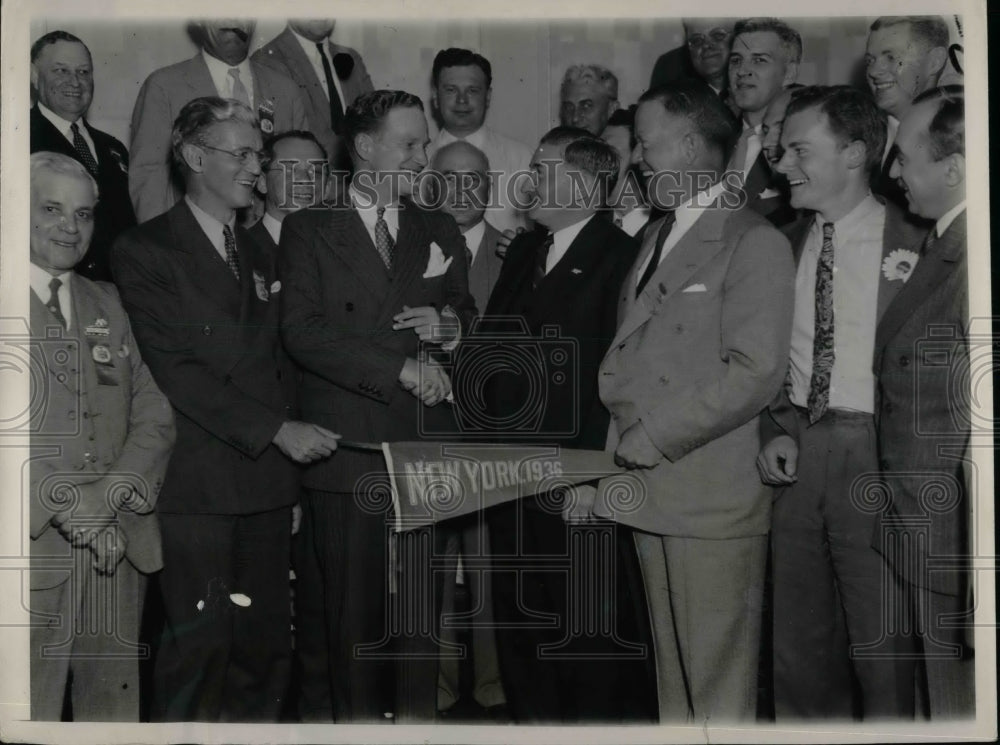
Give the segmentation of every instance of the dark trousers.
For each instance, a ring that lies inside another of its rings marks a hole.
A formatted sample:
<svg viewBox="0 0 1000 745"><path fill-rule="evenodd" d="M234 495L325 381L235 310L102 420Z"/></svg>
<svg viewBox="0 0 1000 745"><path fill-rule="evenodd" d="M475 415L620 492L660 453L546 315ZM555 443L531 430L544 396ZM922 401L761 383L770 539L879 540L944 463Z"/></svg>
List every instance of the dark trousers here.
<svg viewBox="0 0 1000 745"><path fill-rule="evenodd" d="M898 658L907 641L886 635L885 613L900 611L899 584L881 555L872 547L877 507L869 507L855 480L878 471L874 423L870 415L830 410L812 427L801 411L797 482L778 491L772 517L772 555L774 598L774 691L776 720L803 717L851 717L856 708L851 696L855 679L860 689L860 714L864 719L913 716L912 663Z"/></svg>
<svg viewBox="0 0 1000 745"><path fill-rule="evenodd" d="M323 585L328 648L328 670L335 721L344 723L387 722L386 714L392 714L397 722L432 721L436 714L441 573L432 572L432 560L437 551L435 531L430 528L407 531L391 538L387 513L360 507L353 494L305 489L303 495L304 510L312 515L313 540ZM393 579L389 581L390 552L393 556Z"/></svg>
<svg viewBox="0 0 1000 745"><path fill-rule="evenodd" d="M638 680L646 680L645 660L649 649L619 635L621 616L633 611L619 571L622 554L636 562L633 545L612 522L600 522L583 526L568 526L561 517L559 506L547 510L544 500L529 498L490 509L487 513L493 557L493 589L499 659L510 714L519 723L619 721L633 714L632 702L626 701Z"/></svg>
<svg viewBox="0 0 1000 745"><path fill-rule="evenodd" d="M159 578L165 617L165 627L154 668L152 718L162 721L278 721L289 684L291 649L289 574L290 562L290 507L250 515L160 514L163 538L164 567Z"/></svg>

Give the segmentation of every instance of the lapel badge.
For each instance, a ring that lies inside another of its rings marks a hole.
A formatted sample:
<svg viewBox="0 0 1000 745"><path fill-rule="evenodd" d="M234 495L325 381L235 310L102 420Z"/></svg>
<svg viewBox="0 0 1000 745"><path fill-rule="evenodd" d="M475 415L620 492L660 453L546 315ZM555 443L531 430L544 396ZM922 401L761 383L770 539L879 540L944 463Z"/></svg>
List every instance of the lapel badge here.
<svg viewBox="0 0 1000 745"><path fill-rule="evenodd" d="M582 270L575 267L571 269L571 273L575 275L577 275L582 274Z"/></svg>
<svg viewBox="0 0 1000 745"><path fill-rule="evenodd" d="M110 332L106 318L98 318L90 325L85 327L85 335L90 336L108 336Z"/></svg>
<svg viewBox="0 0 1000 745"><path fill-rule="evenodd" d="M107 364L111 362L112 358L110 349L105 344L95 344L92 349L92 356L94 361L100 364Z"/></svg>
<svg viewBox="0 0 1000 745"><path fill-rule="evenodd" d="M266 99L258 105L258 118L261 130L265 134L272 134L274 131L274 124L275 104L274 99Z"/></svg>
<svg viewBox="0 0 1000 745"><path fill-rule="evenodd" d="M123 359L128 357L130 353L130 349L127 345L123 344L118 352L118 356Z"/></svg>
<svg viewBox="0 0 1000 745"><path fill-rule="evenodd" d="M254 283L257 296L262 302L267 302L269 298L269 294L267 284L265 278L255 270L253 276Z"/></svg>
<svg viewBox="0 0 1000 745"><path fill-rule="evenodd" d="M913 251L897 248L888 254L883 261L882 266L882 270L883 274L888 281L902 281L904 284L910 277L919 259L919 255Z"/></svg>

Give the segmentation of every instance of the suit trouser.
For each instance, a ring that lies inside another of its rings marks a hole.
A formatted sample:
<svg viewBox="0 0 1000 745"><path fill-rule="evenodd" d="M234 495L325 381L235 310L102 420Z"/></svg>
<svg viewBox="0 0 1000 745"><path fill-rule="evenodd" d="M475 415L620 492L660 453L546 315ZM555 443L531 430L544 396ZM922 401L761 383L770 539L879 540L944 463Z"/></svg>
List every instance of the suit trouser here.
<svg viewBox="0 0 1000 745"><path fill-rule="evenodd" d="M619 637L617 620L626 590L620 586L617 566L622 532L612 523L604 522L582 527L568 527L557 508L556 514L538 507L535 499L530 498L490 509L487 513L494 564L494 611L497 624L497 639L504 689L511 714L517 722L550 722L617 721L625 716L627 708L622 697L635 678L645 678L644 649Z"/></svg>
<svg viewBox="0 0 1000 745"><path fill-rule="evenodd" d="M776 718L852 716L852 675L860 686L863 718L913 716L912 668L892 657L903 641L886 636L884 614L897 605L899 586L883 557L872 547L877 515L865 506L861 495L851 492L859 477L878 472L874 423L870 415L830 410L812 427L801 410L797 482L778 491L772 517L772 550L774 597L774 689Z"/></svg>
<svg viewBox="0 0 1000 745"><path fill-rule="evenodd" d="M471 628L471 651L473 670L473 697L484 708L506 703L501 680L494 623L492 588L492 573L487 569L469 566L469 562L481 561L489 555L489 535L481 512L467 518L438 525L444 539L444 556L447 566L443 579L441 640L446 645L457 644L458 629ZM438 684L438 709L444 710L455 704L459 697L459 660L464 659L466 652L460 657L450 654L446 647L442 652ZM472 609L468 618L448 617L455 613L456 575L459 556L465 559L464 574L466 586L469 590Z"/></svg>
<svg viewBox="0 0 1000 745"><path fill-rule="evenodd" d="M715 540L657 535L635 531L635 538L649 607L657 664L657 684L661 723L743 721L755 718L763 588L767 549L767 535Z"/></svg>
<svg viewBox="0 0 1000 745"><path fill-rule="evenodd" d="M165 721L278 721L288 689L291 663L290 564L290 507L250 515L160 514L163 540L164 567L159 578L166 624L154 668L153 719Z"/></svg>
<svg viewBox="0 0 1000 745"><path fill-rule="evenodd" d="M72 672L71 703L74 721L114 721L135 722L139 721L139 657L148 651L138 646L139 626L147 580L125 558L111 577L100 575L92 569L92 553L85 549L73 549L74 570L68 580L54 587L30 591L30 609L32 614L30 675L31 685L31 719L42 721L60 721L67 684Z"/></svg>
<svg viewBox="0 0 1000 745"><path fill-rule="evenodd" d="M313 538L323 582L329 656L328 672L330 679L334 719L339 722L386 722L385 713L393 713L397 722L429 721L436 715L439 642L438 635L442 573L431 571L432 557L440 554L433 529L419 529L400 533L395 540L398 548L398 567L393 588L388 582L390 527L387 512L360 508L354 494L304 489L303 498L313 516Z"/></svg>

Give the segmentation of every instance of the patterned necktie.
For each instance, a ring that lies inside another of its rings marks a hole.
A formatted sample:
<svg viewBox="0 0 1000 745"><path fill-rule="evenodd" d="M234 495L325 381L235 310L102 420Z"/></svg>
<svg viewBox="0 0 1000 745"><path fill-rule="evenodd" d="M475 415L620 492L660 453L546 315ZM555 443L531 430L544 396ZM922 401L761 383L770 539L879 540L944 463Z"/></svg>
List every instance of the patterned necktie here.
<svg viewBox="0 0 1000 745"><path fill-rule="evenodd" d="M532 284L533 290L537 288L546 275L546 268L548 253L554 242L554 235L550 232L538 247L537 251Z"/></svg>
<svg viewBox="0 0 1000 745"><path fill-rule="evenodd" d="M833 238L834 232L834 224L826 221L823 225L823 242L817 266L815 289L815 326L813 356L813 365L807 404L809 418L811 425L819 420L828 408L831 376L835 358L834 337L833 278L834 254Z"/></svg>
<svg viewBox="0 0 1000 745"><path fill-rule="evenodd" d="M920 252L920 256L925 256L932 250L938 239L936 226L929 231L922 244Z"/></svg>
<svg viewBox="0 0 1000 745"><path fill-rule="evenodd" d="M387 269L391 270L395 245L390 233L386 220L384 219L385 207L379 207L377 210L377 219L375 225L376 248Z"/></svg>
<svg viewBox="0 0 1000 745"><path fill-rule="evenodd" d="M238 281L240 278L240 274L238 254L234 235L230 227L226 225L223 232L225 245L226 263Z"/></svg>
<svg viewBox="0 0 1000 745"><path fill-rule="evenodd" d="M65 330L67 327L67 321L62 312L58 292L63 283L59 278L53 277L49 283L51 294L47 304L47 308L56 318Z"/></svg>
<svg viewBox="0 0 1000 745"><path fill-rule="evenodd" d="M622 228L623 224L623 215L617 212L613 213L613 222L616 227Z"/></svg>
<svg viewBox="0 0 1000 745"><path fill-rule="evenodd" d="M75 150L81 161L94 178L98 175L98 164L86 142L80 133L78 125L75 121L70 127L73 137L73 145Z"/></svg>
<svg viewBox="0 0 1000 745"><path fill-rule="evenodd" d="M331 123L331 128L335 133L340 134L342 122L344 115L342 104L338 95L332 69L328 58L325 51L325 42L317 42L316 46L320 55L322 66L326 80L330 107Z"/></svg>
<svg viewBox="0 0 1000 745"><path fill-rule="evenodd" d="M636 287L636 297L638 297L655 272L658 268L661 260L663 247L667 238L671 232L676 219L675 212L671 211L666 213L662 223L658 231L654 250L649 262Z"/></svg>
<svg viewBox="0 0 1000 745"><path fill-rule="evenodd" d="M240 70L237 68L230 68L228 74L232 79L232 97L250 107L250 98L246 87L240 78Z"/></svg>

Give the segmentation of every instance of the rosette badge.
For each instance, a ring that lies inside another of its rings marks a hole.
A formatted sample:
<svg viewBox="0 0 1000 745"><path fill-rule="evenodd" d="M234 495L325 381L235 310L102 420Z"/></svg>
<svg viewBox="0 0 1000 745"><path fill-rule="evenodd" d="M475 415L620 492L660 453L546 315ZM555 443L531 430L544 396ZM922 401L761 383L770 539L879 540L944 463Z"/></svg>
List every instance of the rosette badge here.
<svg viewBox="0 0 1000 745"><path fill-rule="evenodd" d="M911 275L919 259L919 255L916 252L904 249L895 249L884 258L882 265L882 271L887 280L892 281L901 281L905 283Z"/></svg>

